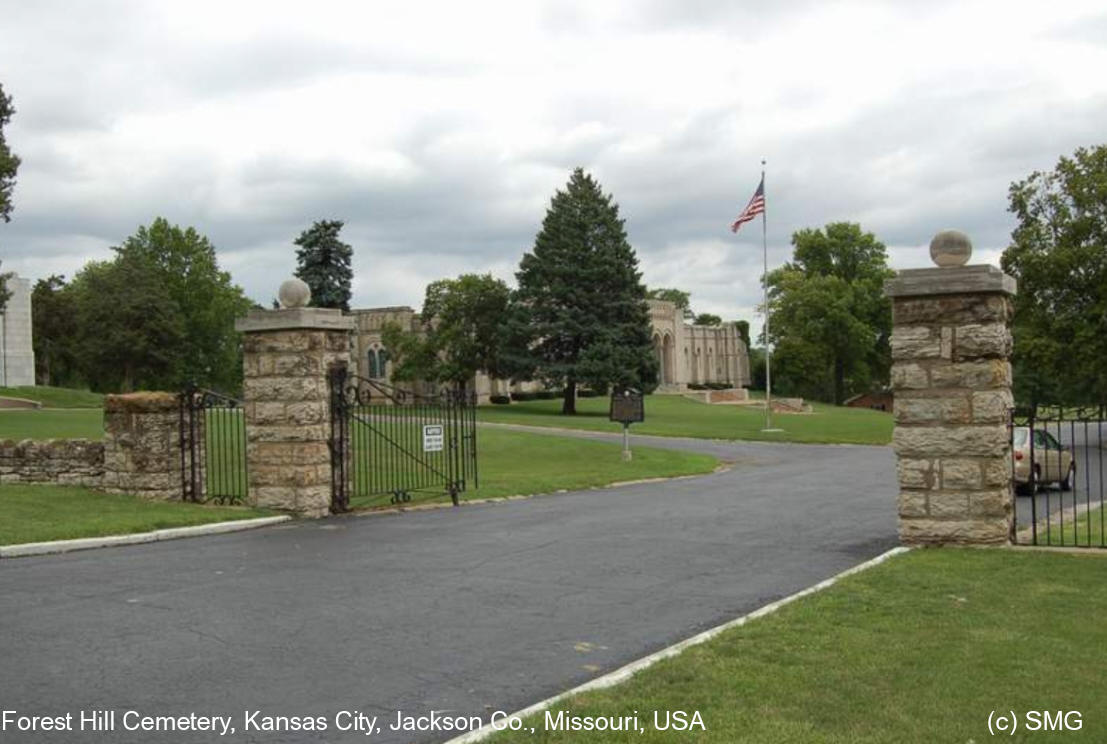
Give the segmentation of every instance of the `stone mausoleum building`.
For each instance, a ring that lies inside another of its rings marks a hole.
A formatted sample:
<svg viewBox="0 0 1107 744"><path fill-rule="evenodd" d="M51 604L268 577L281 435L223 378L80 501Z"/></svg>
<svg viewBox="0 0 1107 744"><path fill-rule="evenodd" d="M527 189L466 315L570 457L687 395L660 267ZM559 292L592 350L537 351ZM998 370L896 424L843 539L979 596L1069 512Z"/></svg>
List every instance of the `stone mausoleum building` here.
<svg viewBox="0 0 1107 744"><path fill-rule="evenodd" d="M7 280L7 288L12 293L4 309L0 313L0 387L31 386L35 384L35 364L32 339L31 284L28 279L13 276Z"/></svg>
<svg viewBox="0 0 1107 744"><path fill-rule="evenodd" d="M655 354L659 362L660 376L659 392L683 392L692 384L726 383L735 388L747 387L750 382L748 351L733 322L718 326L700 326L689 323L673 303L660 300L648 300ZM416 332L420 327L420 315L407 305L353 310L349 314L356 320L351 352L355 361L356 373L363 377L390 384L392 368L389 354L382 341L382 331L386 324L395 323L405 331ZM479 373L472 384L481 402L487 402L489 396L531 391L540 387L535 383L492 379Z"/></svg>
<svg viewBox="0 0 1107 744"><path fill-rule="evenodd" d="M685 318L682 311L670 302L659 300L648 300L655 352L660 368L660 392L683 392L689 384L727 383L736 388L746 387L751 383L748 351L734 323L725 323L720 326L706 326L690 324Z"/></svg>

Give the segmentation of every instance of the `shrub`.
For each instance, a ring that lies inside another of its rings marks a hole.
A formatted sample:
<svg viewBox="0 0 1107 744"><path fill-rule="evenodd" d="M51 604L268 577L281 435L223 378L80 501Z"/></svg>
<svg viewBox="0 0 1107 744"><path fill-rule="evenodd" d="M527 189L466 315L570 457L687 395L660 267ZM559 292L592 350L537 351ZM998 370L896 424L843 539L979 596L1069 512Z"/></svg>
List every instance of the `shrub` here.
<svg viewBox="0 0 1107 744"><path fill-rule="evenodd" d="M688 383L687 388L691 390L697 390L697 391L706 389L704 385L699 383Z"/></svg>
<svg viewBox="0 0 1107 744"><path fill-rule="evenodd" d="M511 392L511 400L522 402L523 401L530 401L536 399L536 393L532 392Z"/></svg>
<svg viewBox="0 0 1107 744"><path fill-rule="evenodd" d="M605 394L603 392L590 389L578 389L578 397L583 398L589 398L600 397Z"/></svg>
<svg viewBox="0 0 1107 744"><path fill-rule="evenodd" d="M538 391L535 395L537 399L542 400L549 400L554 399L559 396L555 391L547 390L541 390L543 391Z"/></svg>
<svg viewBox="0 0 1107 744"><path fill-rule="evenodd" d="M492 395L489 399L490 403L495 404L503 405L504 404L510 404L511 400L509 396L499 395Z"/></svg>
<svg viewBox="0 0 1107 744"><path fill-rule="evenodd" d="M715 390L725 390L730 388L732 386L728 383L722 382L712 382L707 385L710 389Z"/></svg>

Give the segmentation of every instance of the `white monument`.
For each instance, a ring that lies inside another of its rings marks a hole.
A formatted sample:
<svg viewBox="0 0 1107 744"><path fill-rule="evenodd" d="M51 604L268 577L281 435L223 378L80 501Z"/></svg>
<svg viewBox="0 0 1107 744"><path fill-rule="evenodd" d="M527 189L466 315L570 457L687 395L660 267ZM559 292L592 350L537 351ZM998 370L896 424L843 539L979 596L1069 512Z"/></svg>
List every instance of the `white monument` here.
<svg viewBox="0 0 1107 744"><path fill-rule="evenodd" d="M31 284L29 280L15 276L7 279L7 288L12 293L4 309L0 313L0 387L33 386L35 382L35 364L32 339Z"/></svg>

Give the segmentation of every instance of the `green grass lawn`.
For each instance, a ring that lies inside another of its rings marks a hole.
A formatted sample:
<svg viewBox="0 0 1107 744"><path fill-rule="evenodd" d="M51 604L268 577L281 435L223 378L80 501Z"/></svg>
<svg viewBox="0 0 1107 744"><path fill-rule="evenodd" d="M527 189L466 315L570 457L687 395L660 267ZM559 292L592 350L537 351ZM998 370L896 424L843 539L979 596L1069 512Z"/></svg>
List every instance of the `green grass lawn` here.
<svg viewBox="0 0 1107 744"><path fill-rule="evenodd" d="M272 511L235 507L221 507L173 502L150 502L126 495L109 495L82 488L41 485L5 484L0 490L0 545L133 533L273 515Z"/></svg>
<svg viewBox="0 0 1107 744"><path fill-rule="evenodd" d="M46 386L21 386L17 387L0 387L0 397L11 397L37 401L50 408L100 408L103 404L103 395L84 390L78 390Z"/></svg>
<svg viewBox="0 0 1107 744"><path fill-rule="evenodd" d="M103 438L103 411L98 408L73 408L75 409L0 410L0 439L20 440L25 439L43 440L57 438L84 438L92 440L99 440Z"/></svg>
<svg viewBox="0 0 1107 744"><path fill-rule="evenodd" d="M726 744L895 744L991 741L987 722L991 711L1074 710L1082 713L1083 729L1061 734L1027 733L1024 718L1015 736L1002 735L1002 741L1107 741L1107 725L1102 712L1107 693L1107 623L1107 556L988 550L936 549L913 551L722 635L651 667L620 686L575 696L552 708L581 716L638 715L646 734L544 731L542 714L525 721L538 731L497 735L490 742L694 742ZM653 711L699 711L707 730L684 733L652 730Z"/></svg>
<svg viewBox="0 0 1107 744"><path fill-rule="evenodd" d="M471 499L530 494L594 487L620 481L711 472L719 462L711 456L647 448L635 448L633 462L622 463L619 445L492 429L479 429L478 436L479 489L470 486L462 498ZM80 437L98 440L103 438L102 412L90 409L65 411L42 410L0 412L0 439L38 439ZM244 442L236 412L217 411L208 413L207 494L241 496L244 491L245 474L237 453L243 452ZM370 458L365 460L354 457L353 472L356 485L352 506L357 508L387 505L392 497L388 494L356 495L366 490L361 462L379 470L394 466L388 462ZM412 492L412 503L448 500L448 495L438 490ZM364 448L367 440L358 435L356 423L353 432L354 448ZM443 456L431 460L438 466Z"/></svg>
<svg viewBox="0 0 1107 744"><path fill-rule="evenodd" d="M890 414L871 410L839 407L815 403L813 414L774 414L773 424L785 431L778 433L763 433L764 410L745 406L707 405L678 396L657 395L646 398L646 421L631 427L632 433L705 438L828 443L886 444L890 441L893 422ZM578 401L578 415L560 416L560 400L544 400L479 407L478 420L482 421L617 432L621 431L621 425L607 421L608 400L604 398L583 398ZM20 439L25 438L39 439L68 437L103 438L102 412L98 410L74 410L0 411L0 438Z"/></svg>
<svg viewBox="0 0 1107 744"><path fill-rule="evenodd" d="M478 458L479 488L467 490L461 497L466 500L589 488L621 481L711 472L718 464L716 458L706 455L640 447L633 450L633 460L628 463L621 460L621 445L486 428L478 430ZM354 508L388 505L390 495L356 495L350 501ZM448 500L448 496L439 490L412 493L412 503Z"/></svg>
<svg viewBox="0 0 1107 744"><path fill-rule="evenodd" d="M1077 516L1075 521L1069 516L1055 513L1048 519L1040 519L1037 528L1037 545L1061 547L1106 547L1104 527L1107 522L1107 513L1094 502L1091 509ZM1020 544L1033 544L1033 533L1028 529L1019 529L1018 540ZM1066 499L1065 504L1072 506L1071 495L1063 494Z"/></svg>
<svg viewBox="0 0 1107 744"><path fill-rule="evenodd" d="M779 441L813 443L889 444L894 422L890 413L814 403L812 414L773 414L773 426L784 431L777 433L761 432L765 425L764 409L751 406L709 405L674 395L651 395L645 399L645 422L631 425L631 433L718 439ZM560 416L561 400L538 400L480 407L477 419L481 421L619 432L622 425L608 421L609 398L580 398L577 403L578 414L574 416Z"/></svg>

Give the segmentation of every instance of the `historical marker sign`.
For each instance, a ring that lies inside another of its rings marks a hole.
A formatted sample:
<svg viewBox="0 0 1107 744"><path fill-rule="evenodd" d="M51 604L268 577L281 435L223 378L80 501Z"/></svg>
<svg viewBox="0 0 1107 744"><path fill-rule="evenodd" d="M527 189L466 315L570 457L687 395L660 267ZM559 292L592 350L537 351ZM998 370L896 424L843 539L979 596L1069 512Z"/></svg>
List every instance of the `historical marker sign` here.
<svg viewBox="0 0 1107 744"><path fill-rule="evenodd" d="M423 425L423 452L439 452L444 450L444 427L441 425Z"/></svg>
<svg viewBox="0 0 1107 744"><path fill-rule="evenodd" d="M623 389L614 389L612 393L609 414L609 420L622 423L623 427L623 450L622 457L624 461L630 461L632 457L629 440L629 428L630 424L644 421L644 397L640 391L629 388Z"/></svg>
<svg viewBox="0 0 1107 744"><path fill-rule="evenodd" d="M612 392L609 414L609 420L626 424L644 422L644 397L640 391L629 389L623 390L616 390Z"/></svg>

